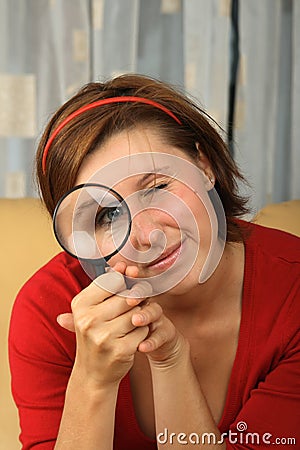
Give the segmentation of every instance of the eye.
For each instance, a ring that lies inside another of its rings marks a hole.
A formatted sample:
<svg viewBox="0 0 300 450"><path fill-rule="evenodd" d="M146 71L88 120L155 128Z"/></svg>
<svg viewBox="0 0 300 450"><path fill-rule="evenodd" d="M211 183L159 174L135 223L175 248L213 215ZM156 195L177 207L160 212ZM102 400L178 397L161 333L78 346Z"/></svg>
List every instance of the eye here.
<svg viewBox="0 0 300 450"><path fill-rule="evenodd" d="M144 195L146 196L150 194L152 194L156 191L166 189L169 185L169 183L168 182L164 182L155 185L145 190Z"/></svg>
<svg viewBox="0 0 300 450"><path fill-rule="evenodd" d="M117 207L110 207L102 208L100 212L96 215L95 222L96 226L100 227L103 226L107 226L118 219L119 218L124 214L123 208L119 206Z"/></svg>
<svg viewBox="0 0 300 450"><path fill-rule="evenodd" d="M169 184L165 182L166 183L162 183L157 185L153 187L154 190L158 190L167 188Z"/></svg>

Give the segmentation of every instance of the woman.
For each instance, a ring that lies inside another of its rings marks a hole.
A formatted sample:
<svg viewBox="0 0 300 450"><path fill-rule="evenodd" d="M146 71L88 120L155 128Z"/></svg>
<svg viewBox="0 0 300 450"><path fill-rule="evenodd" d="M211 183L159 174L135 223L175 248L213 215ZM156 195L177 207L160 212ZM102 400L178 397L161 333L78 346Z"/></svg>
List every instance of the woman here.
<svg viewBox="0 0 300 450"><path fill-rule="evenodd" d="M283 438L298 438L300 418L300 337L299 328L300 306L300 280L299 239L286 233L247 223L238 219L246 211L245 200L238 195L236 181L242 178L221 138L204 113L182 94L161 82L139 75L125 75L104 83L90 83L57 111L42 136L37 154L37 173L42 196L50 215L69 191L87 183L105 184L117 191L133 209L146 199L146 207L139 206L132 216L130 236L109 260L110 269L92 281L86 265L64 252L54 258L28 281L19 293L12 315L9 341L13 396L19 409L23 449L164 449L204 447L242 449L284 443ZM226 242L222 243L222 213L214 220L211 206L212 192L217 192L223 205L227 227ZM110 230L119 215L124 219L124 208L106 209L101 214L100 229ZM157 161L164 157L184 168L172 171L172 163L157 170ZM216 248L216 258L205 277L203 270L212 248ZM154 160L152 171L145 162L145 168L131 169L140 160ZM186 181L191 167L199 172L199 180ZM165 195L171 213L154 202ZM196 245L197 249L188 268L179 261L187 261ZM202 243L190 230L199 230ZM140 256L131 259L129 247ZM195 183L203 190L200 200ZM149 250L151 256L146 260L141 257ZM212 243L217 226L217 239Z"/></svg>

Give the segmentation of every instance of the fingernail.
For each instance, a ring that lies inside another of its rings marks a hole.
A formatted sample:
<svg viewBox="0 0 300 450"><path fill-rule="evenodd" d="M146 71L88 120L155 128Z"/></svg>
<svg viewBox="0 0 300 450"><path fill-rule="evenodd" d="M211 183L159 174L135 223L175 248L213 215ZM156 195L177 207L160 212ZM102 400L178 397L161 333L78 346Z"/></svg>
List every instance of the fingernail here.
<svg viewBox="0 0 300 450"><path fill-rule="evenodd" d="M152 295L152 288L151 284L145 281L140 281L142 282L139 282L134 285L133 286L131 290L131 296L140 298L144 298L148 297Z"/></svg>
<svg viewBox="0 0 300 450"><path fill-rule="evenodd" d="M137 319L138 322L144 322L146 319L145 315L141 313L136 314L134 315L135 319Z"/></svg>
<svg viewBox="0 0 300 450"><path fill-rule="evenodd" d="M142 298L144 297L144 293L139 289L134 288L130 291L129 295L130 294L129 296L135 298L140 299L138 298Z"/></svg>

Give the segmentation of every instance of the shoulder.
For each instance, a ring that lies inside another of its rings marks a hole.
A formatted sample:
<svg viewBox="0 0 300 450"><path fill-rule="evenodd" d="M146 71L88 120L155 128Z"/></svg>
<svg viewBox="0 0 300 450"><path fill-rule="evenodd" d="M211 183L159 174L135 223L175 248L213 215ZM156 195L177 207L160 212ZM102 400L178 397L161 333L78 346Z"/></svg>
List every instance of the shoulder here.
<svg viewBox="0 0 300 450"><path fill-rule="evenodd" d="M254 285L270 297L271 296L281 298L287 295L292 290L293 286L299 290L300 280L300 238L296 236L280 230L268 228L263 226L250 223L245 224L247 231L247 236L245 240L246 260L246 270L248 270L248 275L254 278Z"/></svg>
<svg viewBox="0 0 300 450"><path fill-rule="evenodd" d="M64 252L57 255L41 268L26 282L17 295L12 311L10 323L10 342L13 342L21 348L27 347L27 343L33 348L35 347L34 343L39 336L41 342L43 335L47 348L50 341L54 341L63 338L70 339L71 333L58 326L56 319L58 315L62 313L71 312L71 302L75 295L88 285L91 281L85 273L78 261Z"/></svg>
<svg viewBox="0 0 300 450"><path fill-rule="evenodd" d="M29 297L38 302L44 303L54 298L58 299L61 295L66 299L74 296L81 290L88 285L91 281L85 273L78 261L70 256L65 252L61 252L53 258L36 272L24 285L18 293L17 299Z"/></svg>
<svg viewBox="0 0 300 450"><path fill-rule="evenodd" d="M267 334L277 336L277 341L288 342L294 333L299 333L300 325L300 238L291 234L278 230L254 224L244 224L248 229L247 237L245 241L246 256L245 277L245 294L248 305L248 311L257 327L257 334L261 333L261 342L266 343Z"/></svg>
<svg viewBox="0 0 300 450"><path fill-rule="evenodd" d="M242 222L242 226L245 226L248 232L248 236L246 239L246 247L257 247L266 258L271 258L280 259L292 263L300 264L300 238L289 233L276 229L266 227L258 224Z"/></svg>
<svg viewBox="0 0 300 450"><path fill-rule="evenodd" d="M255 278L258 286L262 285L268 290L269 295L274 292L277 286L284 289L289 289L292 284L299 283L300 279L300 238L296 236L280 230L268 228L263 226L250 223L245 224L246 230L245 248L246 254L246 270L250 271Z"/></svg>

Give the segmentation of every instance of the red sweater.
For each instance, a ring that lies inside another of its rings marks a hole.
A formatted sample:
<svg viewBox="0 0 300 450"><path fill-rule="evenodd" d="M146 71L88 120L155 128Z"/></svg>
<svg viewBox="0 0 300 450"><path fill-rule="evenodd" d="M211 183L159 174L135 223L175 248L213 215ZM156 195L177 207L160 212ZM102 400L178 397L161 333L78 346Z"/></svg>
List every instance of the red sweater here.
<svg viewBox="0 0 300 450"><path fill-rule="evenodd" d="M264 439L272 443L279 438L283 444L287 438L294 438L297 442L292 448L300 450L300 239L286 233L252 225L253 229L245 244L246 256L241 323L238 347L228 389L226 403L219 428L222 433L237 432L237 423L244 421L247 425L247 431L241 432L243 425L239 424L240 433L226 438L228 449L250 449L264 446L262 440L265 433ZM58 430L63 407L66 388L75 357L75 335L61 328L56 321L57 314L70 311L71 299L90 282L77 261L65 253L60 253L34 275L22 288L16 300L12 315L9 339L10 362L12 375L12 392L19 411L23 449L53 449ZM145 436L138 426L133 407L128 374L121 382L117 405L114 450L155 450L157 444ZM245 438L246 432L257 433L259 437L248 437L248 445Z"/></svg>

